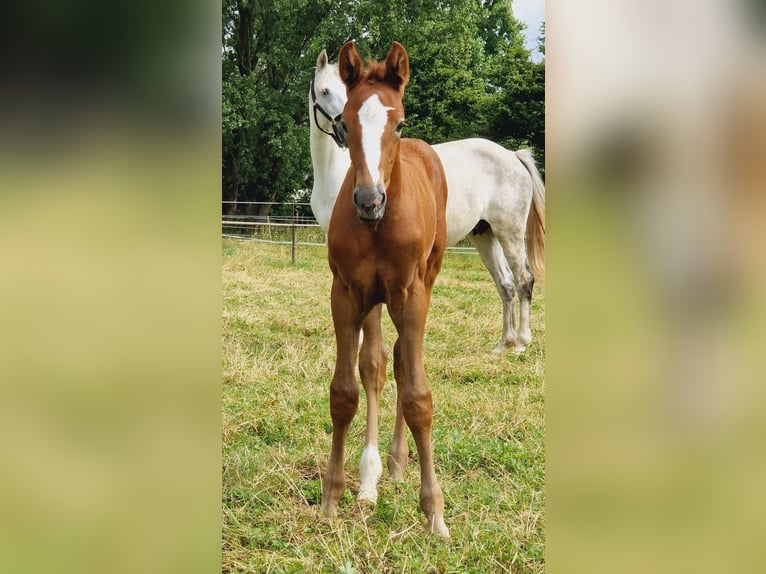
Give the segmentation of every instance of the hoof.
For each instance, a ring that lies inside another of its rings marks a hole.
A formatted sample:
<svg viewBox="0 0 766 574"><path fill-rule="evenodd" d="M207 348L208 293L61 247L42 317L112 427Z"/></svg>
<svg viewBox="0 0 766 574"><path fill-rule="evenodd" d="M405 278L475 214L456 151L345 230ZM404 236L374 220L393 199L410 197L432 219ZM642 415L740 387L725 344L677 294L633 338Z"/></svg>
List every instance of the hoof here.
<svg viewBox="0 0 766 574"><path fill-rule="evenodd" d="M518 355L524 353L526 349L526 345L518 344L514 347L514 353Z"/></svg>
<svg viewBox="0 0 766 574"><path fill-rule="evenodd" d="M357 496L357 501L361 503L368 503L374 505L376 504L378 496L377 490L372 490L366 489L360 491Z"/></svg>
<svg viewBox="0 0 766 574"><path fill-rule="evenodd" d="M329 518L333 518L337 516L337 504L329 504L322 501L320 508L320 515Z"/></svg>
<svg viewBox="0 0 766 574"><path fill-rule="evenodd" d="M496 355L502 354L509 349L512 348L516 351L520 346L522 350L526 347L522 343L515 340L511 340L507 341L502 341L493 349L492 353Z"/></svg>
<svg viewBox="0 0 766 574"><path fill-rule="evenodd" d="M430 522L430 532L439 536L444 539L450 539L450 535L449 530L446 525L444 521L443 517L437 517L436 515L432 515Z"/></svg>
<svg viewBox="0 0 766 574"><path fill-rule="evenodd" d="M393 482L400 483L404 482L404 473L403 469L401 465L397 463L389 463L388 468L390 477Z"/></svg>
<svg viewBox="0 0 766 574"><path fill-rule="evenodd" d="M524 333L520 333L518 337L518 345L516 346L520 346L527 347L532 341L532 336L531 332L528 332Z"/></svg>

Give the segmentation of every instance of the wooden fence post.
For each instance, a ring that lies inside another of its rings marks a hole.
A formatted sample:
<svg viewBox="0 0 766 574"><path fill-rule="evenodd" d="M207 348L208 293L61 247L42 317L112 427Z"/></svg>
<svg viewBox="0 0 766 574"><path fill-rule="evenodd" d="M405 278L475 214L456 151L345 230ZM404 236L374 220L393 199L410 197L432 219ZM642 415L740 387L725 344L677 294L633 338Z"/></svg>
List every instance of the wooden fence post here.
<svg viewBox="0 0 766 574"><path fill-rule="evenodd" d="M291 255L291 261L294 266L296 259L296 230L295 219L296 215L295 210L295 203L292 207L291 230L291 242L292 246Z"/></svg>

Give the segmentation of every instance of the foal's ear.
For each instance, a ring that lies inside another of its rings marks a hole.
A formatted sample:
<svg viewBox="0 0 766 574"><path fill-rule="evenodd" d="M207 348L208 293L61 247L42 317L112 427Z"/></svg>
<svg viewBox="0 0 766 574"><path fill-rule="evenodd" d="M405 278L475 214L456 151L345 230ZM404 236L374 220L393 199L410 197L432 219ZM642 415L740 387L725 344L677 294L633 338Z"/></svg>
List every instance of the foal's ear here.
<svg viewBox="0 0 766 574"><path fill-rule="evenodd" d="M316 68L318 71L323 69L328 63L328 56L326 50L327 49L323 49L317 58L316 64Z"/></svg>
<svg viewBox="0 0 766 574"><path fill-rule="evenodd" d="M361 58L355 47L353 41L348 41L342 47L339 54L338 65L340 77L349 91L361 80L363 70L363 63Z"/></svg>
<svg viewBox="0 0 766 574"><path fill-rule="evenodd" d="M395 89L402 93L408 81L410 73L408 55L406 49L398 42L394 41L386 58L386 66L385 81Z"/></svg>

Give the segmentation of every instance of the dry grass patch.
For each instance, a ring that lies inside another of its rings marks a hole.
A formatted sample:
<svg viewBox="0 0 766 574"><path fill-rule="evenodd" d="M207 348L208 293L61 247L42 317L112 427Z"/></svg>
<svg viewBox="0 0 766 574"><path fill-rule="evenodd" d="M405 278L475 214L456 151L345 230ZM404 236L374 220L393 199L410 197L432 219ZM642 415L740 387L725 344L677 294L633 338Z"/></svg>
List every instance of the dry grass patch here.
<svg viewBox="0 0 766 574"><path fill-rule="evenodd" d="M358 414L349 433L346 469L348 489L340 503L338 520L329 521L318 516L322 478L330 448L329 384L334 364L335 348L329 305L330 277L325 248L300 248L298 265L291 266L289 247L224 240L223 273L223 572L544 572L544 288L535 288L533 305L533 343L523 356L490 354L500 335L501 304L489 276L476 256L448 254L434 291L425 340L426 373L432 387L435 409L433 438L437 472L446 496L445 517L454 538L445 542L426 535L425 519L418 508L419 477L414 453L402 485L393 484L384 470L376 507L361 506L353 499L359 484L358 462L363 447L365 400L362 392ZM391 363L381 402L380 445L385 450L391 437L395 412L395 388ZM390 320L384 316L384 332L389 349L396 337Z"/></svg>

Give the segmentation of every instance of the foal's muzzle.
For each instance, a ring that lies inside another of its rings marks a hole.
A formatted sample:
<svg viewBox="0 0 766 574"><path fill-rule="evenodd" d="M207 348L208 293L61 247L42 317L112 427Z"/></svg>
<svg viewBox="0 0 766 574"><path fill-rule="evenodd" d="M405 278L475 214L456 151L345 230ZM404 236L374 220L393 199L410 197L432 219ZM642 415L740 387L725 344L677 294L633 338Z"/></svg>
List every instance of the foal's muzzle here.
<svg viewBox="0 0 766 574"><path fill-rule="evenodd" d="M382 218L385 210L386 200L386 196L385 187L381 184L376 185L365 185L356 187L353 196L354 203L356 207L359 218L364 221L377 221Z"/></svg>

